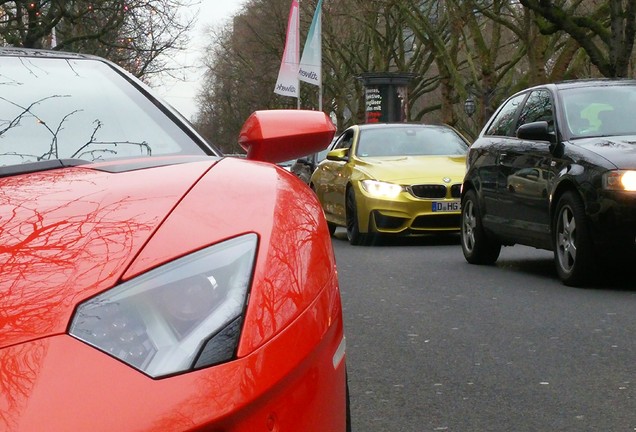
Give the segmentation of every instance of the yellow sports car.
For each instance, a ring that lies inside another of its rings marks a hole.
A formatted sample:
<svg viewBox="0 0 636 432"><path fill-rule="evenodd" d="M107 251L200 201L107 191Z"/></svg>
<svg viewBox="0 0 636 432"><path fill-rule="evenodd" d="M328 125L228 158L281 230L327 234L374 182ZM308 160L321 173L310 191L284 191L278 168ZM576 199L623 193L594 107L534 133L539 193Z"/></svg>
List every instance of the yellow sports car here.
<svg viewBox="0 0 636 432"><path fill-rule="evenodd" d="M465 172L465 159L469 143L450 126L399 123L394 124L369 124L352 126L344 131L337 139L332 149L311 176L310 185L320 200L332 234L338 226L345 226L350 244L364 244L376 234L413 235L444 232L458 232L460 225L460 188Z"/></svg>

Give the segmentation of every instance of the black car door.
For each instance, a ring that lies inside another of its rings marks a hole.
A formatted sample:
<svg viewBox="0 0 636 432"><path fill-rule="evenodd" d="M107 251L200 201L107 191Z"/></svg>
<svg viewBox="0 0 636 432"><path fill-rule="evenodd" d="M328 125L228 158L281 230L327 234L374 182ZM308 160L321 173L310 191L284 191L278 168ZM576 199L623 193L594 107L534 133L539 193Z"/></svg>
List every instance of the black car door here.
<svg viewBox="0 0 636 432"><path fill-rule="evenodd" d="M501 214L513 237L520 242L540 247L549 247L550 231L549 198L555 176L556 163L551 152L550 142L515 138L509 140L500 149L497 162L500 173L498 177L497 194L500 198ZM555 132L554 106L550 91L545 88L531 92L521 109L515 129L524 124L540 121L547 121L550 133Z"/></svg>
<svg viewBox="0 0 636 432"><path fill-rule="evenodd" d="M473 147L472 151L476 154L474 163L475 169L473 175L477 176L473 180L479 187L483 208L481 209L484 223L487 227L499 232L506 229L507 222L505 216L507 205L502 199L499 192L499 186L505 178L498 163L502 149L512 146L511 141L517 141L514 134L519 109L527 94L521 94L511 98L500 108L486 128L479 140L479 145Z"/></svg>

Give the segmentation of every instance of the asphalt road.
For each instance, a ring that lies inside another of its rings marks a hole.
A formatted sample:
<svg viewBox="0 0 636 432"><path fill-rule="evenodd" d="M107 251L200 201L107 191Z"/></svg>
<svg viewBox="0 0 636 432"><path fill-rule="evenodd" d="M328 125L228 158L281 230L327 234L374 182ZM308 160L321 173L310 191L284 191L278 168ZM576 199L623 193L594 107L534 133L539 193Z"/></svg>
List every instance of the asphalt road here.
<svg viewBox="0 0 636 432"><path fill-rule="evenodd" d="M492 431L635 431L636 424L636 285L632 279L624 278L603 282L592 288L570 288L561 284L553 270L552 253L519 246L504 248L496 266L476 266L465 263L457 237L430 238L413 241L388 241L370 247L350 246L339 228L333 240L343 298L353 432Z"/></svg>

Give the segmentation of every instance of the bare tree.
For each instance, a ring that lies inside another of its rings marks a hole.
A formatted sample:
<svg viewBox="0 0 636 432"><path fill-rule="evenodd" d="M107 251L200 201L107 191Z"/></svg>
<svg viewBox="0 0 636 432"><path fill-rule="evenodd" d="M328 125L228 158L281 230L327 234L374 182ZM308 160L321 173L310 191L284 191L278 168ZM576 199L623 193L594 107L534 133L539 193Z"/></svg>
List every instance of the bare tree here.
<svg viewBox="0 0 636 432"><path fill-rule="evenodd" d="M195 4L187 0L95 0L91 1L81 0L0 0L0 42L18 47L45 48L94 54L109 58L139 77L147 77L158 72L171 72L166 59L169 53L183 49L189 43L187 34L194 24L194 18L184 19L183 12Z"/></svg>
<svg viewBox="0 0 636 432"><path fill-rule="evenodd" d="M323 109L331 114L339 129L365 120L364 88L359 78L364 72L407 72L415 76L409 87L409 121L441 122L449 124L470 136L474 136L505 97L525 87L545 82L602 75L611 76L627 76L633 55L635 0L324 0L322 25ZM227 139L235 139L241 121L254 109L295 106L296 100L275 95L273 89L284 43L289 0L250 0L223 36L222 49L211 49L215 54L208 59L209 75L200 103L207 111L198 120L208 119L212 112L225 115L214 130L234 129ZM301 2L301 41L315 6L315 0ZM313 108L315 87L303 84L300 91L303 107ZM471 119L464 111L464 102L471 97L476 105L476 112ZM232 123L232 115L241 117Z"/></svg>
<svg viewBox="0 0 636 432"><path fill-rule="evenodd" d="M296 99L277 96L273 92L284 45L289 4L289 0L249 0L237 14L233 21L220 28L208 28L209 42L206 56L203 61L206 68L205 80L198 96L199 110L194 122L202 134L212 141L225 152L234 153L241 151L237 143L237 137L241 126L250 113L258 109L275 108L296 108Z"/></svg>
<svg viewBox="0 0 636 432"><path fill-rule="evenodd" d="M630 62L632 58L636 31L636 2L632 0L605 0L601 1L587 0L564 1L560 0L519 0L521 4L537 14L536 24L543 34L553 34L561 31L566 34L582 47L601 74L607 77L625 77L629 75Z"/></svg>

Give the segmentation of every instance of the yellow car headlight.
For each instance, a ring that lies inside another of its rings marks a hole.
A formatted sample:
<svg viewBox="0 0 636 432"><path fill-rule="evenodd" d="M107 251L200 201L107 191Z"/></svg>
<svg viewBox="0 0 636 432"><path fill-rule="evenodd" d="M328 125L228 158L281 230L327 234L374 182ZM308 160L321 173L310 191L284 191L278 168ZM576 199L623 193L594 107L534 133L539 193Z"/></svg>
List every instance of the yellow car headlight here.
<svg viewBox="0 0 636 432"><path fill-rule="evenodd" d="M363 189L373 197L382 198L396 198L403 190L401 185L391 183L372 180L363 180L361 183Z"/></svg>
<svg viewBox="0 0 636 432"><path fill-rule="evenodd" d="M615 170L606 172L603 176L603 188L609 190L632 191L636 191L636 171L630 170Z"/></svg>

